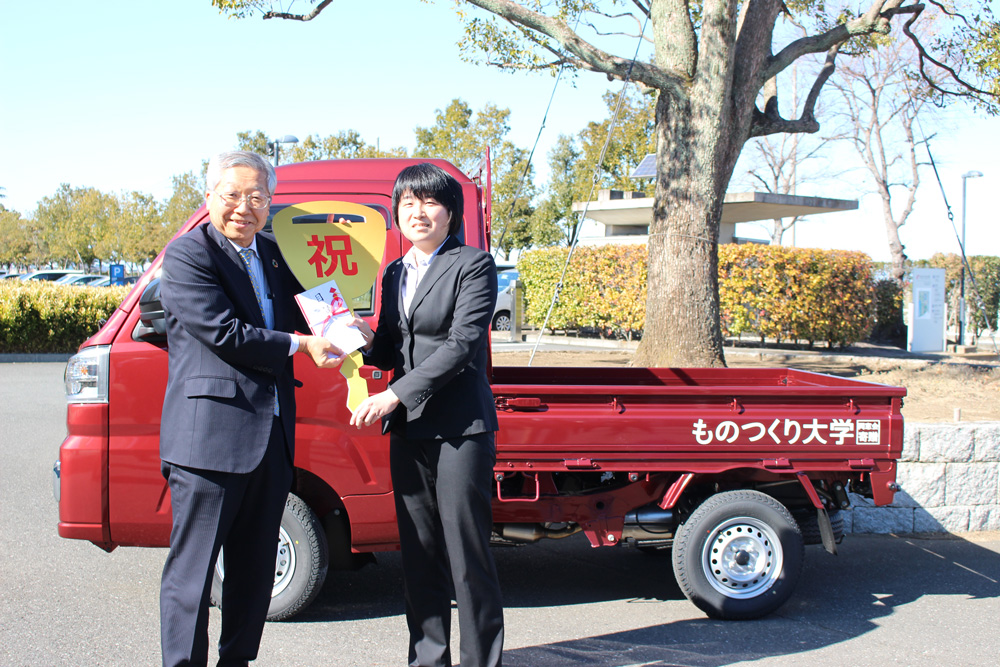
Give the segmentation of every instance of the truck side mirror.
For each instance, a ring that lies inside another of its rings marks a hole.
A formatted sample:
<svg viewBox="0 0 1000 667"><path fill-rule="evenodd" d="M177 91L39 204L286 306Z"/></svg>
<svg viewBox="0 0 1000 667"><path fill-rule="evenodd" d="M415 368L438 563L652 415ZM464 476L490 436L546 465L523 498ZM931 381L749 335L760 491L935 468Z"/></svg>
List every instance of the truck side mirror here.
<svg viewBox="0 0 1000 667"><path fill-rule="evenodd" d="M133 340L149 342L166 342L166 325L164 313L160 299L160 278L153 278L144 290L139 300L140 319L135 328L132 335Z"/></svg>

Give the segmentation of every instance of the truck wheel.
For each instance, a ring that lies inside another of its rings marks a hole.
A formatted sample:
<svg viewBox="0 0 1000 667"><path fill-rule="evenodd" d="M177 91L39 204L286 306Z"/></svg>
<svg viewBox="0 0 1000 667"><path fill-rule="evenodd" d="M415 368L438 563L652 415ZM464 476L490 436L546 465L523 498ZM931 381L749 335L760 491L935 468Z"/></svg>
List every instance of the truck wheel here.
<svg viewBox="0 0 1000 667"><path fill-rule="evenodd" d="M293 494L288 494L279 530L274 579L267 620L272 621L286 620L306 608L320 592L328 571L328 547L322 526L315 514L302 499ZM221 608L222 592L222 582L225 575L223 557L221 550L215 568L211 592L211 604Z"/></svg>
<svg viewBox="0 0 1000 667"><path fill-rule="evenodd" d="M496 313L492 322L492 329L495 331L511 331L511 320L510 313L506 311L501 311Z"/></svg>
<svg viewBox="0 0 1000 667"><path fill-rule="evenodd" d="M715 494L701 504L678 530L673 547L673 568L678 584L689 600L710 617L725 620L751 619L763 616L779 608L794 591L803 564L803 540L797 523L787 509L775 499L757 491L738 490Z"/></svg>

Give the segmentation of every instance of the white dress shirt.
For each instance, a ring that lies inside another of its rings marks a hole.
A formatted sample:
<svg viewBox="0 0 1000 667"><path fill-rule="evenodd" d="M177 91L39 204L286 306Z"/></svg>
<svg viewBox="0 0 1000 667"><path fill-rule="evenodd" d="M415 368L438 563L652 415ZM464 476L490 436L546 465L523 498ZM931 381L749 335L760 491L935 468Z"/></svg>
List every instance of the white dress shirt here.
<svg viewBox="0 0 1000 667"><path fill-rule="evenodd" d="M420 281L428 270L432 261L437 255L444 243L443 241L430 255L426 255L412 246L402 259L405 270L401 286L405 316L410 317L410 307Z"/></svg>

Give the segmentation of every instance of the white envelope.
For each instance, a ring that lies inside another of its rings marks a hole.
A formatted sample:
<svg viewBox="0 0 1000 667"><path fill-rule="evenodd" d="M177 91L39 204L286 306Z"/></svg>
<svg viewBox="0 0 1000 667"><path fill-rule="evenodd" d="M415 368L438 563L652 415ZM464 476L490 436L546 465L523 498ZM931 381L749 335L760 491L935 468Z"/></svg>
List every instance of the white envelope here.
<svg viewBox="0 0 1000 667"><path fill-rule="evenodd" d="M347 354L364 346L365 341L360 331L352 324L354 317L335 282L332 279L325 283L296 295L295 299L304 315L313 334L327 339Z"/></svg>

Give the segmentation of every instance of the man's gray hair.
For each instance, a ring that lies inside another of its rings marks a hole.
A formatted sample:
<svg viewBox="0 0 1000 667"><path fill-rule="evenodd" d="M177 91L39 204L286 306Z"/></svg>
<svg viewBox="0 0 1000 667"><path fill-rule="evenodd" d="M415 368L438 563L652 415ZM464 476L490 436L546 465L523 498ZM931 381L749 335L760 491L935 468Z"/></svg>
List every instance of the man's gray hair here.
<svg viewBox="0 0 1000 667"><path fill-rule="evenodd" d="M268 195L273 195L276 187L277 179L274 169L270 162L259 154L247 151L237 151L226 151L212 157L209 163L206 175L206 190L215 190L221 179L221 173L225 170L235 167L246 167L266 175L267 179Z"/></svg>

